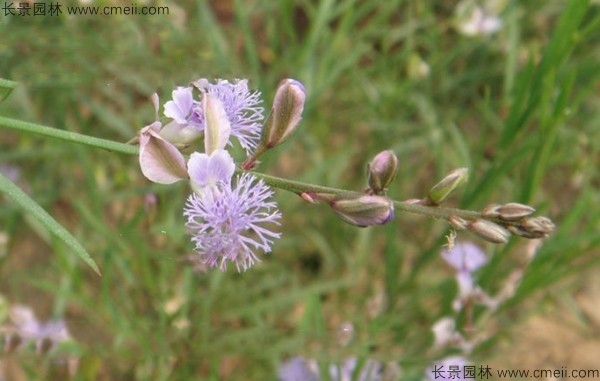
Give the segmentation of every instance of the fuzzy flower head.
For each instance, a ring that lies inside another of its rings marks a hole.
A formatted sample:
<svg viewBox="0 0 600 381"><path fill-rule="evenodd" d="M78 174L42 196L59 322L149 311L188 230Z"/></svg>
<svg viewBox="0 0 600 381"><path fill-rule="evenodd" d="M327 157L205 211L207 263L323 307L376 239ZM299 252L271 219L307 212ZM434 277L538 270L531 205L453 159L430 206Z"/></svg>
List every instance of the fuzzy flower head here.
<svg viewBox="0 0 600 381"><path fill-rule="evenodd" d="M221 102L223 106L231 127L231 135L237 139L242 147L249 154L255 149L260 139L264 109L260 105L262 101L260 98L260 92L256 91L253 92L248 89L248 80L236 80L231 83L226 80L217 80L216 83L211 83L206 79L199 79L192 84L203 93L210 94L217 98Z"/></svg>
<svg viewBox="0 0 600 381"><path fill-rule="evenodd" d="M188 198L183 215L188 218L186 225L192 237L200 261L211 267L218 267L224 271L228 262L233 262L239 271L247 269L260 260L256 255L256 251L270 252L273 241L280 237L280 233L272 232L268 225L278 225L281 216L274 201L268 201L274 194L263 181L247 173L237 177L235 183L231 181L233 160L225 150L218 150L209 156L202 154L192 155L188 164L188 170L194 191Z"/></svg>

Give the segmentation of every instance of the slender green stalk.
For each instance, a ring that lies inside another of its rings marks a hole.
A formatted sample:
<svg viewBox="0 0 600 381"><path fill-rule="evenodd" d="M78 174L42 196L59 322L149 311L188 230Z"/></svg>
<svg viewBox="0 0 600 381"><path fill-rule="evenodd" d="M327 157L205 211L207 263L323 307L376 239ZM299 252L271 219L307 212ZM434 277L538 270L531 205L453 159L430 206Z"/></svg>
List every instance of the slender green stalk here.
<svg viewBox="0 0 600 381"><path fill-rule="evenodd" d="M250 172L255 176L263 180L267 184L273 187L296 193L322 193L343 196L357 196L364 195L364 193L329 187L320 186L282 178L263 174L256 172ZM396 210L415 214L426 215L434 218L447 219L452 216L455 216L470 220L482 216L479 212L450 208L435 206L431 206L416 204L404 201L398 201L394 200L394 206Z"/></svg>
<svg viewBox="0 0 600 381"><path fill-rule="evenodd" d="M28 133L32 133L67 141L82 144L115 152L133 155L137 155L139 150L137 146L94 137L73 132L61 130L33 123L26 122L10 118L0 116L0 126Z"/></svg>

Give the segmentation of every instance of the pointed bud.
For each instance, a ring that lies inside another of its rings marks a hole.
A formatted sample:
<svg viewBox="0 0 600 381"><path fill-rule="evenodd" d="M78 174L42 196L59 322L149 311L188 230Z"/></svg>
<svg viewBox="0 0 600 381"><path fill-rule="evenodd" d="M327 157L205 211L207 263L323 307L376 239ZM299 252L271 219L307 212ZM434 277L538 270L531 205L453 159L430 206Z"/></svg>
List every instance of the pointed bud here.
<svg viewBox="0 0 600 381"><path fill-rule="evenodd" d="M513 234L524 238L533 239L537 239L544 238L548 236L546 233L536 232L530 232L521 228L521 227L516 226L512 225L510 225L506 228Z"/></svg>
<svg viewBox="0 0 600 381"><path fill-rule="evenodd" d="M499 216L499 214L498 209L503 205L497 204L488 204L482 211L482 216L488 218L495 218Z"/></svg>
<svg viewBox="0 0 600 381"><path fill-rule="evenodd" d="M151 181L162 184L170 184L187 178L187 170L185 160L183 156L176 147L161 137L158 132L160 128L160 122L156 122L143 128L140 133L140 140L139 162L143 175Z"/></svg>
<svg viewBox="0 0 600 381"><path fill-rule="evenodd" d="M465 183L468 179L468 168L458 168L451 172L443 179L430 190L428 196L428 201L434 205L436 205L444 201L452 192Z"/></svg>
<svg viewBox="0 0 600 381"><path fill-rule="evenodd" d="M301 82L291 79L284 79L279 84L275 95L271 112L264 126L259 148L265 149L272 148L284 142L294 131L301 120L306 96L305 89Z"/></svg>
<svg viewBox="0 0 600 381"><path fill-rule="evenodd" d="M353 225L361 227L384 224L392 220L394 216L394 211L393 202L386 197L374 195L362 195L360 196L334 199L330 201L330 205L336 214L346 222Z"/></svg>
<svg viewBox="0 0 600 381"><path fill-rule="evenodd" d="M159 97L157 93L156 92L151 95L151 101L153 105L155 112L155 120L158 120L159 118L158 114L159 112Z"/></svg>
<svg viewBox="0 0 600 381"><path fill-rule="evenodd" d="M397 173L398 164L398 160L393 151L387 150L389 151L382 151L376 155L368 166L368 182L371 189L375 194L380 194L385 192Z"/></svg>
<svg viewBox="0 0 600 381"><path fill-rule="evenodd" d="M198 127L191 125L182 126L175 121L171 121L160 129L159 135L164 139L175 145L182 146L186 146L200 139L205 134Z"/></svg>
<svg viewBox="0 0 600 381"><path fill-rule="evenodd" d="M534 213L535 209L530 206L518 203L509 203L499 207L497 210L499 217L504 220L518 220L524 217L526 217Z"/></svg>
<svg viewBox="0 0 600 381"><path fill-rule="evenodd" d="M489 242L496 243L506 243L510 236L510 232L503 227L493 222L487 220L477 219L468 224L468 228L471 232L475 233L481 237Z"/></svg>
<svg viewBox="0 0 600 381"><path fill-rule="evenodd" d="M203 95L202 99L204 112L205 124L204 138L205 140L205 153L210 156L216 149L224 149L228 142L231 132L231 126L222 102L215 96L207 93Z"/></svg>
<svg viewBox="0 0 600 381"><path fill-rule="evenodd" d="M555 225L549 218L541 216L542 217L527 218L521 223L520 228L527 232L535 234L537 233L546 235L553 232L555 229Z"/></svg>
<svg viewBox="0 0 600 381"><path fill-rule="evenodd" d="M453 228L457 230L463 230L467 229L468 223L466 220L460 217L456 216L453 215L448 218L448 221Z"/></svg>

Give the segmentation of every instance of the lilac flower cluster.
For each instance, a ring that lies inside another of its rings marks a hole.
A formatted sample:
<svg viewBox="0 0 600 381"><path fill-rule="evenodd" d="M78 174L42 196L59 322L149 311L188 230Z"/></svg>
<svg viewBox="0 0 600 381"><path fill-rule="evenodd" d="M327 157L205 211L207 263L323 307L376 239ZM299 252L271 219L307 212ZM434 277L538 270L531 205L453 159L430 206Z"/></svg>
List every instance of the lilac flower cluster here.
<svg viewBox="0 0 600 381"><path fill-rule="evenodd" d="M191 235L197 255L193 261L225 271L229 262L234 263L238 271L245 270L261 260L255 254L259 251L269 253L274 240L280 237L280 233L272 232L271 227L278 224L281 216L275 202L271 200L273 193L267 185L250 173L234 176L236 167L234 160L225 147L231 146L231 137L236 138L249 156L257 147L261 137L263 110L259 93L249 91L246 80L239 80L232 83L222 80L212 83L205 79L199 79L189 87L180 87L172 92L173 99L164 104L164 113L171 121L164 125L159 120L142 129L140 135L140 164L143 174L152 181L167 184L189 179L192 191L186 202L183 214L187 219L186 225ZM204 139L204 152L194 152L187 158L180 149L189 149L190 145ZM198 94L198 99L194 99L194 93Z"/></svg>
<svg viewBox="0 0 600 381"><path fill-rule="evenodd" d="M189 196L183 213L187 218L187 227L193 236L192 240L195 244L196 251L209 267L218 267L222 270L226 269L227 261L234 262L238 270L246 270L260 259L253 253L257 250L269 252L274 239L279 238L281 233L275 233L263 226L267 224L279 224L280 214L277 210L276 203L269 200L274 194L264 182L247 173L237 177L237 183L232 187L231 178L234 168L233 160L225 150L217 150L210 156L204 154L194 153L187 164L192 186L198 190Z"/></svg>
<svg viewBox="0 0 600 381"><path fill-rule="evenodd" d="M218 80L214 85L204 78L194 82L192 87L180 87L172 92L173 99L164 104L164 115L174 121L176 125L171 125L164 133L168 136L177 135L187 137L192 140L202 134L206 128L205 110L201 101L194 99L193 94L194 87L202 94L211 94L221 102L231 128L231 135L237 139L249 155L256 147L261 134L264 109L259 106L261 101L259 92L252 92L248 89L247 80L238 80L233 83L223 80Z"/></svg>

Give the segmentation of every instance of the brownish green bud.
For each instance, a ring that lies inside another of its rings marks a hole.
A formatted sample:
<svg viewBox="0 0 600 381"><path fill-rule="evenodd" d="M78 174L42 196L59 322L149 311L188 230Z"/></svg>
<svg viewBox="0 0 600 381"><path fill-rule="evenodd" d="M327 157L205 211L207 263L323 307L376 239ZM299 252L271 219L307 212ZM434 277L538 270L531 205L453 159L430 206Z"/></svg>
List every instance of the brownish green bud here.
<svg viewBox="0 0 600 381"><path fill-rule="evenodd" d="M480 219L476 219L469 223L468 228L472 232L478 235L489 242L496 243L506 243L510 236L510 232L503 227L493 222L486 220Z"/></svg>
<svg viewBox="0 0 600 381"><path fill-rule="evenodd" d="M392 220L394 216L394 211L393 202L386 197L375 195L361 195L354 197L342 197L333 199L329 203L335 213L346 222L353 225L361 227L384 224Z"/></svg>
<svg viewBox="0 0 600 381"><path fill-rule="evenodd" d="M488 218L492 218L499 217L499 213L498 209L503 206L499 204L489 204L483 209L481 213L484 217Z"/></svg>
<svg viewBox="0 0 600 381"><path fill-rule="evenodd" d="M301 82L291 79L284 79L279 84L274 99L272 110L264 125L263 131L259 148L266 149L274 147L284 142L294 131L301 120L306 96L305 89Z"/></svg>
<svg viewBox="0 0 600 381"><path fill-rule="evenodd" d="M442 202L453 192L459 187L466 183L468 179L468 168L458 168L449 173L445 178L431 188L427 197L428 200L431 204L436 205Z"/></svg>
<svg viewBox="0 0 600 381"><path fill-rule="evenodd" d="M544 238L548 236L546 233L534 232L530 232L525 230L520 227L512 225L510 225L506 227L512 234L525 238L531 239L535 239Z"/></svg>
<svg viewBox="0 0 600 381"><path fill-rule="evenodd" d="M555 230L555 225L550 219L546 217L540 216L541 217L526 218L520 225L521 229L530 233L536 234L536 233L540 234L547 235L551 233Z"/></svg>
<svg viewBox="0 0 600 381"><path fill-rule="evenodd" d="M530 206L518 203L509 203L500 206L497 210L499 218L510 221L517 220L528 216L534 213L535 209Z"/></svg>
<svg viewBox="0 0 600 381"><path fill-rule="evenodd" d="M390 183L392 182L396 175L398 167L398 160L395 154L390 150L379 152L368 165L368 181L370 189L372 190L374 194L380 194L385 193Z"/></svg>
<svg viewBox="0 0 600 381"><path fill-rule="evenodd" d="M453 228L457 230L463 230L467 229L468 225L468 221L460 217L456 216L453 215L448 218L448 221Z"/></svg>

